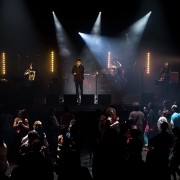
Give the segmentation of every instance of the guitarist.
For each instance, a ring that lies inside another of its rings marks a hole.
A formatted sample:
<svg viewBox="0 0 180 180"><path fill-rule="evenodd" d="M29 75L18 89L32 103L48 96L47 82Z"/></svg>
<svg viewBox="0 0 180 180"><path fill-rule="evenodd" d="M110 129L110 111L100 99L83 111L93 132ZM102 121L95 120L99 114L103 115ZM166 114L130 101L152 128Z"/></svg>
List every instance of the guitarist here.
<svg viewBox="0 0 180 180"><path fill-rule="evenodd" d="M163 66L160 71L160 78L161 80L169 82L170 80L171 71L171 67L170 67L168 62L165 62Z"/></svg>
<svg viewBox="0 0 180 180"><path fill-rule="evenodd" d="M27 83L28 86L32 86L30 85L34 84L35 80L36 71L34 63L30 63L29 68L24 72L24 76L28 76Z"/></svg>
<svg viewBox="0 0 180 180"><path fill-rule="evenodd" d="M170 80L171 72L171 67L170 67L168 62L165 62L163 66L160 71L160 80L164 81L163 82L163 85L165 85L161 88L163 88L162 92L165 92L162 94L167 95L168 93Z"/></svg>

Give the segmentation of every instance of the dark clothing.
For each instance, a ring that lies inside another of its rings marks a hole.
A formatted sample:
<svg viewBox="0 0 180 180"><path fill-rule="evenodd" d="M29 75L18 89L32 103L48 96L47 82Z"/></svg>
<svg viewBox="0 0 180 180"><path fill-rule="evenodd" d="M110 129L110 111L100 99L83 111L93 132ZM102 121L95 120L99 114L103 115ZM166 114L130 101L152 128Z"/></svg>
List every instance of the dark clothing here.
<svg viewBox="0 0 180 180"><path fill-rule="evenodd" d="M173 143L173 139L172 135L165 131L165 132L158 133L157 135L152 138L151 138L150 142L150 146L157 150L159 150L167 152L168 155L170 152L171 147L172 149Z"/></svg>
<svg viewBox="0 0 180 180"><path fill-rule="evenodd" d="M74 80L76 89L76 94L78 98L79 96L79 87L80 89L80 94L83 95L83 87L84 73L84 66L82 65L76 66L78 65L74 65L71 72L74 76ZM73 74L76 73L75 75Z"/></svg>
<svg viewBox="0 0 180 180"><path fill-rule="evenodd" d="M135 126L137 127L134 127L141 131L142 134L144 131L145 124L145 120L144 113L140 111L133 111L129 114L129 118L128 120L131 127L133 130L134 125Z"/></svg>
<svg viewBox="0 0 180 180"><path fill-rule="evenodd" d="M160 78L162 78L162 80L169 82L170 80L171 71L171 67L169 66L165 67L162 67L160 71Z"/></svg>
<svg viewBox="0 0 180 180"><path fill-rule="evenodd" d="M137 111L136 110L132 111L129 115L128 122L130 129L138 129L140 132L140 138L143 142L143 137L145 126L145 120L144 113L141 111Z"/></svg>
<svg viewBox="0 0 180 180"><path fill-rule="evenodd" d="M162 91L161 89L161 94L162 96L167 98L169 95L170 81L171 71L171 67L169 66L165 66L167 67L162 67L160 71L160 78L163 82Z"/></svg>
<svg viewBox="0 0 180 180"><path fill-rule="evenodd" d="M150 109L148 114L147 117L148 122L150 127L150 129L155 129L157 127L157 123L158 117L154 109Z"/></svg>

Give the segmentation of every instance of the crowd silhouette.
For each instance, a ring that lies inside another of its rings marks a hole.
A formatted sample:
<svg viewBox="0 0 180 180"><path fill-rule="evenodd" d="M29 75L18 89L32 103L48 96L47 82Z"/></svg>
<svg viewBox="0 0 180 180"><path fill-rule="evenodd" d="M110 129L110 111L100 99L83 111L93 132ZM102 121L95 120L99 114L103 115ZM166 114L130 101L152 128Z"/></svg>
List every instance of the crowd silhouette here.
<svg viewBox="0 0 180 180"><path fill-rule="evenodd" d="M179 141L180 133L180 120L179 107L177 103L170 103L167 107L165 102L161 107L156 107L153 102L149 102L145 108L138 102L134 102L128 112L127 118L123 121L121 115L115 107L110 105L105 109L98 109L94 111L92 117L85 116L87 119L90 118L89 125L89 135L86 139L87 151L87 156L92 167L92 171L81 163L82 142L81 125L78 118L71 111L69 107L64 107L63 111L58 114L54 106L50 108L48 112L44 114L45 119L40 119L31 115L32 112L28 112L25 108L19 109L17 114L12 112L7 113L1 108L0 121L0 175L1 179L10 179L14 180L25 179L45 179L54 180L56 175L58 180L65 180L81 178L89 180L107 178L114 179L118 177L120 179L154 179L177 180L180 176L180 145ZM6 173L13 162L15 166L12 170L10 176ZM14 139L8 140L10 133Z"/></svg>

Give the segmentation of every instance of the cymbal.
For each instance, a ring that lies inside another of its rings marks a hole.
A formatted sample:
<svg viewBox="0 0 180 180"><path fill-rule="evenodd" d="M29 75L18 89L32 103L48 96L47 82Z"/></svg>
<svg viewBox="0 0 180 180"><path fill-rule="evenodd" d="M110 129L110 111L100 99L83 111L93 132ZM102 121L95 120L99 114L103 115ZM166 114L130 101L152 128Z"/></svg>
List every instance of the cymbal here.
<svg viewBox="0 0 180 180"><path fill-rule="evenodd" d="M117 69L117 66L113 65L112 65L107 69Z"/></svg>

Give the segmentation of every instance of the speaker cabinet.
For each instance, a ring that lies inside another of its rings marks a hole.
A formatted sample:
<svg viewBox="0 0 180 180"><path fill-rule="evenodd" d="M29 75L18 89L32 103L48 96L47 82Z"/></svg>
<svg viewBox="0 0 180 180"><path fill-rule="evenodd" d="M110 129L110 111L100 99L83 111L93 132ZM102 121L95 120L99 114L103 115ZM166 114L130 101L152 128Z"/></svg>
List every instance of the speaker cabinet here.
<svg viewBox="0 0 180 180"><path fill-rule="evenodd" d="M154 102L155 100L155 94L153 93L143 93L142 96L142 103L144 104L148 104L150 102Z"/></svg>
<svg viewBox="0 0 180 180"><path fill-rule="evenodd" d="M77 99L76 95L72 94L64 94L64 104L67 105L76 105L77 103Z"/></svg>
<svg viewBox="0 0 180 180"><path fill-rule="evenodd" d="M94 103L94 94L84 94L86 95L82 95L81 100L81 104L86 105L93 105Z"/></svg>
<svg viewBox="0 0 180 180"><path fill-rule="evenodd" d="M111 105L111 94L99 94L98 97L98 104L107 105Z"/></svg>
<svg viewBox="0 0 180 180"><path fill-rule="evenodd" d="M55 105L59 103L59 95L49 94L47 95L46 96L46 103L51 105Z"/></svg>
<svg viewBox="0 0 180 180"><path fill-rule="evenodd" d="M72 94L64 94L64 104L69 105L77 105L77 99L76 95ZM94 103L94 95L92 94L85 94L81 96L81 104L84 105L93 105Z"/></svg>

